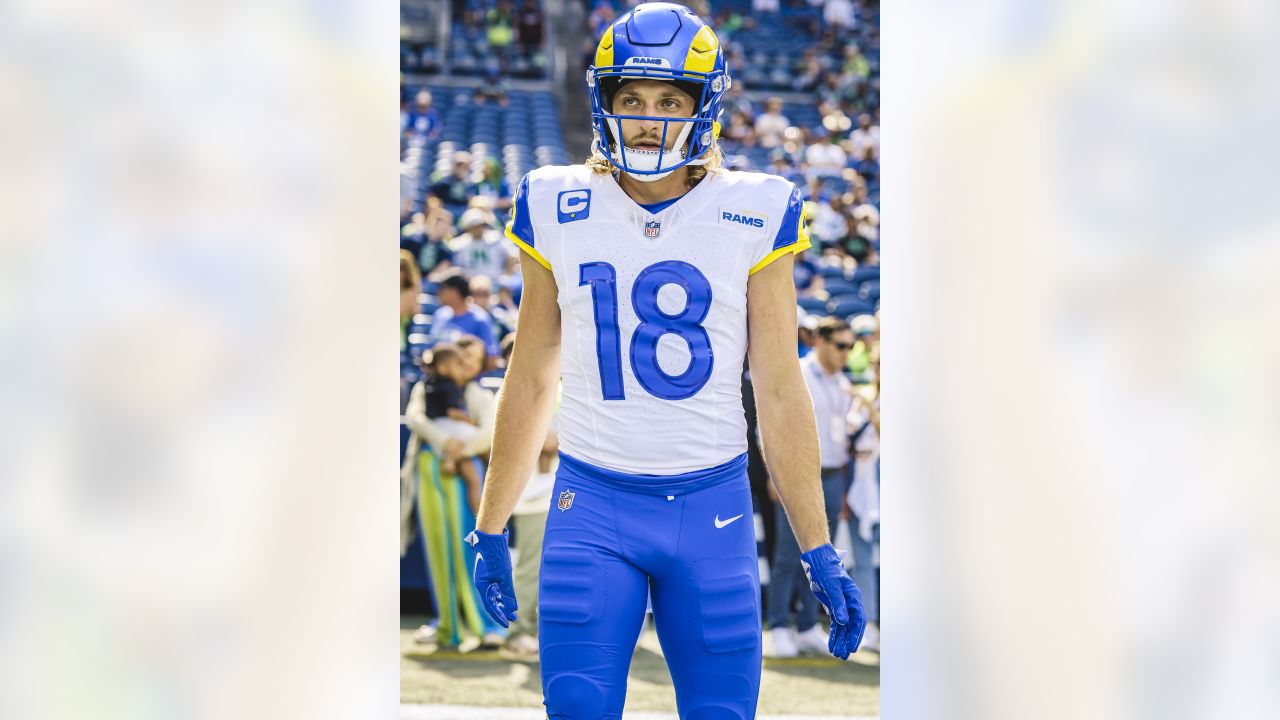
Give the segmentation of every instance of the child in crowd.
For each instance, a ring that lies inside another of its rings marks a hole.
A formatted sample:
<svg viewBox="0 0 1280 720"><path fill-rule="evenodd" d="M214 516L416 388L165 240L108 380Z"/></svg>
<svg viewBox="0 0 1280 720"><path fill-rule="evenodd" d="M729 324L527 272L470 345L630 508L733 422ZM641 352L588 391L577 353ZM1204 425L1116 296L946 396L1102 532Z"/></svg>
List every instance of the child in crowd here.
<svg viewBox="0 0 1280 720"><path fill-rule="evenodd" d="M425 390L425 414L452 440L466 443L476 434L478 423L467 412L464 397L464 387L476 376L471 367L474 362L467 352L452 343L441 343L433 348ZM478 471L471 459L453 457L446 453L441 460L441 470L446 473L459 475L463 479L467 489L468 500L473 510L479 506L481 487Z"/></svg>

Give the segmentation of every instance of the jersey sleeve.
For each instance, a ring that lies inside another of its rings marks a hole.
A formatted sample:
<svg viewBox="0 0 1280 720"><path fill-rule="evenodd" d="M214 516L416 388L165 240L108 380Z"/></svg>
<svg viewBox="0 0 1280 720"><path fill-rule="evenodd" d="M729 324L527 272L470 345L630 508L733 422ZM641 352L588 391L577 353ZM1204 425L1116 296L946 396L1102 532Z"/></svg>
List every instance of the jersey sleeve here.
<svg viewBox="0 0 1280 720"><path fill-rule="evenodd" d="M527 174L520 182L513 198L512 216L505 230L506 236L519 248L528 254L540 264L551 271L551 265L538 249L529 206L529 178Z"/></svg>
<svg viewBox="0 0 1280 720"><path fill-rule="evenodd" d="M786 204L777 232L770 243L761 250L762 257L750 268L749 275L753 275L781 257L791 253L798 253L808 249L811 245L802 212L803 200L799 188L790 182L791 192Z"/></svg>

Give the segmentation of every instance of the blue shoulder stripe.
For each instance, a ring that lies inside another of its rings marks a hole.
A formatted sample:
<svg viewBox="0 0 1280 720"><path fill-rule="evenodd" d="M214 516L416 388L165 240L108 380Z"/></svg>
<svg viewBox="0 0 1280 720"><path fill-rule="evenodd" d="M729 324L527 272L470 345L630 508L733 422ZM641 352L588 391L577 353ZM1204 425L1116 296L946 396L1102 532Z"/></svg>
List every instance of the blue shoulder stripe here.
<svg viewBox="0 0 1280 720"><path fill-rule="evenodd" d="M793 183L793 188L772 249L777 250L796 243L799 239L800 220L803 207L803 199L798 188Z"/></svg>
<svg viewBox="0 0 1280 720"><path fill-rule="evenodd" d="M528 206L528 175L525 175L520 181L513 199L512 221L510 227L511 232L530 247L535 247L535 239Z"/></svg>

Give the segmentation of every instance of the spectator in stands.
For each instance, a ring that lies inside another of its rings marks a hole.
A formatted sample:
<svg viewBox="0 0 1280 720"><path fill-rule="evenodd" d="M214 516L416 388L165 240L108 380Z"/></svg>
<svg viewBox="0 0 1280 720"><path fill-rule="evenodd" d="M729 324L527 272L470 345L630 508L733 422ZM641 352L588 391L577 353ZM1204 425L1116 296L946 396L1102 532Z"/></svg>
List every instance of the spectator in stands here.
<svg viewBox="0 0 1280 720"><path fill-rule="evenodd" d="M540 49L543 41L543 34L544 16L537 0L525 0L517 15L517 41L524 56L530 58Z"/></svg>
<svg viewBox="0 0 1280 720"><path fill-rule="evenodd" d="M496 302L493 295L493 282L488 276L481 274L470 277L470 289L472 299L476 306L482 309L490 316L496 338L503 338L515 328L506 322L507 316L506 309Z"/></svg>
<svg viewBox="0 0 1280 720"><path fill-rule="evenodd" d="M876 149L874 145L870 144L865 144L862 149L862 153L854 159L851 158L850 167L854 169L867 182L878 182L879 176L879 164L876 158Z"/></svg>
<svg viewBox="0 0 1280 720"><path fill-rule="evenodd" d="M427 233L426 214L422 212L416 212L411 215L410 221L401 227L401 233L400 246L402 250L408 250L416 260L423 243L425 242Z"/></svg>
<svg viewBox="0 0 1280 720"><path fill-rule="evenodd" d="M454 158L454 165L451 173L439 179L429 190L429 194L440 199L445 209L456 216L465 211L470 200L475 194L475 184L472 180L470 167L471 159L470 155L466 153L455 153Z"/></svg>
<svg viewBox="0 0 1280 720"><path fill-rule="evenodd" d="M439 197L427 196L426 203L425 237L417 253L418 264L423 273L433 280L437 279L440 274L452 268L452 253L446 242L452 237L453 223L453 215L445 209Z"/></svg>
<svg viewBox="0 0 1280 720"><path fill-rule="evenodd" d="M857 95L850 79L838 72L831 71L824 74L822 83L816 90L819 101L823 104L824 116L838 112L842 115L841 108L852 100Z"/></svg>
<svg viewBox="0 0 1280 720"><path fill-rule="evenodd" d="M803 358L811 353L816 341L816 333L819 317L808 313L798 306L797 335L799 357ZM777 497L771 493L771 497L777 502Z"/></svg>
<svg viewBox="0 0 1280 720"><path fill-rule="evenodd" d="M770 164L769 171L794 183L799 187L804 187L806 181L803 172L792 163L784 148L775 148L770 153Z"/></svg>
<svg viewBox="0 0 1280 720"><path fill-rule="evenodd" d="M753 14L757 14L771 13L775 14L780 12L780 5L779 0L752 0L751 6Z"/></svg>
<svg viewBox="0 0 1280 720"><path fill-rule="evenodd" d="M486 37L491 53L505 63L509 58L509 52L514 39L516 21L515 12L510 0L499 0L496 6L489 10L485 15Z"/></svg>
<svg viewBox="0 0 1280 720"><path fill-rule="evenodd" d="M429 343L456 341L463 335L472 335L480 339L489 355L496 355L498 350L491 320L486 312L471 302L469 281L463 272L454 270L439 281L437 296L441 305L433 315Z"/></svg>
<svg viewBox="0 0 1280 720"><path fill-rule="evenodd" d="M814 177L838 176L845 167L847 162L846 154L840 145L840 138L838 134L830 133L824 128L817 128L814 132L813 142L806 148L805 159Z"/></svg>
<svg viewBox="0 0 1280 720"><path fill-rule="evenodd" d="M746 113L740 112L735 112L730 115L729 123L722 133L722 137L730 147L736 149L753 147L755 143L755 133L750 116Z"/></svg>
<svg viewBox="0 0 1280 720"><path fill-rule="evenodd" d="M478 431L479 422L467 412L463 389L475 376L470 370L468 361L456 344L440 343L433 347L432 356L425 379L425 415L448 440L464 445L472 440ZM468 458L454 456L442 459L441 472L461 477L465 483L468 501L474 513L478 508L481 488L478 470Z"/></svg>
<svg viewBox="0 0 1280 720"><path fill-rule="evenodd" d="M816 89L822 77L823 71L818 59L817 51L811 47L804 51L803 57L796 64L794 71L794 78L792 82L792 89L798 92L809 92Z"/></svg>
<svg viewBox="0 0 1280 720"><path fill-rule="evenodd" d="M742 83L734 81L723 96L721 104L722 112L730 116L737 113L743 113L748 123L753 123L754 113L754 106L744 93ZM732 65L737 68L740 65Z"/></svg>
<svg viewBox="0 0 1280 720"><path fill-rule="evenodd" d="M825 201L819 202L815 212L815 218L809 229L811 237L818 240L823 247L838 243L848 233L844 196L838 193L832 193L828 199L821 193L818 198Z"/></svg>
<svg viewBox="0 0 1280 720"><path fill-rule="evenodd" d="M849 135L853 146L853 153L855 157L865 157L865 151L868 147L873 149L873 157L878 163L879 157L879 140L880 130L878 125L873 125L870 114L864 112L858 116L858 127Z"/></svg>
<svg viewBox="0 0 1280 720"><path fill-rule="evenodd" d="M879 652L878 613L878 564L876 548L880 538L880 486L879 467L880 445L879 382L878 377L879 351L877 342L869 357L869 381L859 386L854 396L855 403L852 413L854 460L853 476L842 514L850 523L854 567L852 573L861 588L865 588L864 603L868 621L861 649Z"/></svg>
<svg viewBox="0 0 1280 720"><path fill-rule="evenodd" d="M845 47L842 70L848 81L864 81L870 77L870 63L861 52L859 46L851 43Z"/></svg>
<svg viewBox="0 0 1280 720"><path fill-rule="evenodd" d="M433 141L440 135L442 124L438 110L433 107L433 99L431 93L424 89L417 93L414 104L408 112L404 122L406 133L412 134L425 141Z"/></svg>
<svg viewBox="0 0 1280 720"><path fill-rule="evenodd" d="M495 63L486 70L485 81L475 90L474 99L477 105L483 105L491 101L495 102L502 107L507 107L509 103L509 82L503 74L499 66Z"/></svg>
<svg viewBox="0 0 1280 720"><path fill-rule="evenodd" d="M511 273L518 260L513 246L495 229L493 215L483 208L473 207L464 212L459 224L463 232L449 243L454 265L472 275L481 274L487 276L496 285L503 275Z"/></svg>
<svg viewBox="0 0 1280 720"><path fill-rule="evenodd" d="M484 198L486 207L492 210L504 210L510 208L512 204L509 185L504 176L501 162L496 157L488 157L485 161L485 175L476 185L475 192L475 198Z"/></svg>
<svg viewBox="0 0 1280 720"><path fill-rule="evenodd" d="M402 248L400 255L400 313L401 335L401 352L407 348L407 328L412 318L418 312L418 296L421 292L421 277L415 259L409 251Z"/></svg>
<svg viewBox="0 0 1280 720"><path fill-rule="evenodd" d="M772 148L780 146L783 141L783 134L791 124L790 120L782 114L783 102L781 98L771 97L766 102L766 109L755 121L755 132L757 141L761 147Z"/></svg>
<svg viewBox="0 0 1280 720"><path fill-rule="evenodd" d="M853 3L849 0L825 0L823 11L823 18L828 27L847 29L852 29L855 24Z"/></svg>
<svg viewBox="0 0 1280 720"><path fill-rule="evenodd" d="M868 203L864 203L854 208L851 214L851 218L854 223L854 234L869 241L878 241L879 212L874 206Z"/></svg>
<svg viewBox="0 0 1280 720"><path fill-rule="evenodd" d="M849 459L848 441L849 433L848 417L852 407L852 385L842 372L845 357L853 344L853 335L846 322L838 318L827 317L818 322L816 347L800 363L812 398L818 427L822 485L829 531L833 538L845 494L844 471ZM803 589L804 574L800 564L800 547L786 520L783 507L779 503L774 510L779 514L775 524L777 535L768 591L769 625L771 632L773 657L794 657L798 651L826 652L828 636L817 623L817 602L806 592L799 592L799 608L796 613L795 630L791 628L791 599L797 588Z"/></svg>

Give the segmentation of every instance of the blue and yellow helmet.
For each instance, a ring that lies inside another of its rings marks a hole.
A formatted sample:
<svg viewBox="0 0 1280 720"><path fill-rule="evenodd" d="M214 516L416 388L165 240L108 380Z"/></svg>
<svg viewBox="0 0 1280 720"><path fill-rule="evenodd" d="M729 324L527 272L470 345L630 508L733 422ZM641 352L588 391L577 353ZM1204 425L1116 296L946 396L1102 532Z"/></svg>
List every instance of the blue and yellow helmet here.
<svg viewBox="0 0 1280 720"><path fill-rule="evenodd" d="M587 85L591 97L594 135L593 149L623 171L641 180L656 180L687 164L705 164L720 130L721 101L731 82L720 43L711 27L688 8L668 2L653 2L639 5L619 18L606 30L597 47L594 64L587 70ZM648 79L672 82L695 99L697 110L689 120L669 118L612 114L611 97L623 83L631 79ZM672 151L652 151L620 147L621 133L619 123L623 119L651 119L662 123L661 148L665 148L668 132L680 133Z"/></svg>

